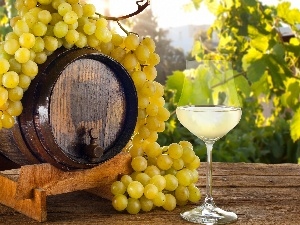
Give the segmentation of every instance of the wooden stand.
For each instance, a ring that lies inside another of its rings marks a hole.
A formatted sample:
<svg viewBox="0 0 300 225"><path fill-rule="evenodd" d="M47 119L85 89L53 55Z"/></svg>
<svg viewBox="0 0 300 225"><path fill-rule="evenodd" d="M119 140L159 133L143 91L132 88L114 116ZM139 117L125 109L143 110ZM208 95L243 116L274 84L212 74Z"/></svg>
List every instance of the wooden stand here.
<svg viewBox="0 0 300 225"><path fill-rule="evenodd" d="M111 199L110 187L111 183L118 179L121 174L129 174L131 170L130 162L132 157L127 153L121 153L110 160L96 167L89 169L71 172L65 172L47 163L43 164L29 165L23 166L19 169L8 170L0 172L0 203L12 208L21 213L40 222L47 221L46 197L50 195L54 195L81 190L86 190L107 199Z"/></svg>

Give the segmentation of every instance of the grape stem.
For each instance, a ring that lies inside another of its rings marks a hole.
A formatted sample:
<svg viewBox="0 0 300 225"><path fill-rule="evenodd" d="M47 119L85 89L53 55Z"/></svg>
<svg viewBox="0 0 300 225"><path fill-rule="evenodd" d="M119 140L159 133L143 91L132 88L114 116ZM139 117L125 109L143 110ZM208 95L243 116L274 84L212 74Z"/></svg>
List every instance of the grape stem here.
<svg viewBox="0 0 300 225"><path fill-rule="evenodd" d="M136 2L136 3L138 7L138 9L134 12L123 16L117 17L105 16L99 13L96 13L96 15L100 15L98 16L105 18L107 20L117 21L117 22L121 20L129 18L139 14L140 13L146 9L150 4L150 0L145 0L147 1L143 4L141 3L145 1L143 0L139 0L137 1Z"/></svg>

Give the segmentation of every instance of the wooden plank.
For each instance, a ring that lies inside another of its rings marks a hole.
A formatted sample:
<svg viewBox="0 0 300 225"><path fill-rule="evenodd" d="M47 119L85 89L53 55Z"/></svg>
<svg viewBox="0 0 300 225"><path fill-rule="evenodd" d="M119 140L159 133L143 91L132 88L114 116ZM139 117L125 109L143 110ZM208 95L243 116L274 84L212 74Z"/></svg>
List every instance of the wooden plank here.
<svg viewBox="0 0 300 225"><path fill-rule="evenodd" d="M299 225L300 217L300 199L299 195L300 187L296 185L299 180L293 178L299 178L299 165L284 164L280 165L251 164L237 163L230 164L224 163L214 163L214 179L219 182L218 185L214 184L213 193L216 203L219 207L236 212L238 216L238 221L233 225L272 225L276 224L285 225ZM109 201L86 192L77 191L71 193L47 197L48 217L48 221L43 224L49 225L57 224L76 225L86 225L107 224L122 225L126 224L135 225L156 225L160 224L169 225L180 225L191 224L180 218L179 213L196 206L191 204L186 206L178 207L173 211L169 212L158 208L146 213L140 213L136 215L130 215L125 212L116 212ZM0 224L8 225L13 224L40 224L33 220L15 212L10 208L0 205ZM205 193L205 163L202 163L199 172L203 178L198 184L203 195L202 201ZM263 183L262 180L267 180L270 178L277 178L275 185L263 186L258 186L257 183ZM236 186L230 186L225 180L223 185L222 182L223 177L234 180L232 177L236 177ZM284 185L276 185L282 178L283 183L287 181L287 175L291 180ZM262 181L257 182L256 177L259 177ZM258 171L256 175L253 171ZM237 178L243 174L242 178Z"/></svg>
<svg viewBox="0 0 300 225"><path fill-rule="evenodd" d="M294 175L300 176L300 165L296 164L273 164L251 163L225 163L213 162L213 175L217 176L230 175L235 176L233 175L266 176L270 176L268 175L277 176L296 176ZM205 175L206 162L202 162L199 171L200 174Z"/></svg>
<svg viewBox="0 0 300 225"><path fill-rule="evenodd" d="M131 158L130 154L121 153L105 163L91 169L82 170L70 172L66 172L58 169L48 164L41 164L24 166L20 169L20 173L17 186L16 198L21 199L32 198L32 191L36 188L40 188L44 190L47 196L71 192L73 191L89 189L109 184L118 179L119 174L127 174L131 172L130 162Z"/></svg>
<svg viewBox="0 0 300 225"><path fill-rule="evenodd" d="M19 200L16 199L16 193L17 187L16 182L13 181L6 177L2 176L0 176L0 203L10 207L17 211L22 213L23 214L40 222L45 221L47 217L46 204L46 194L43 190L39 189L35 189L33 193L33 197L31 199Z"/></svg>

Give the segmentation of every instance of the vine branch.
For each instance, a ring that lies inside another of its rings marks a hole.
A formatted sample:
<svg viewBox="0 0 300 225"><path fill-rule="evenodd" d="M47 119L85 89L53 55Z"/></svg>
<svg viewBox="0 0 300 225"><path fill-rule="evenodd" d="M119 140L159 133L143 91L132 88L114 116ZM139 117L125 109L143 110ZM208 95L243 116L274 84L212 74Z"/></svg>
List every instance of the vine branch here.
<svg viewBox="0 0 300 225"><path fill-rule="evenodd" d="M142 3L146 0L142 0L137 0L136 3L138 7L138 9L134 12L123 16L117 17L106 16L99 13L95 13L98 15L106 19L106 20L110 20L120 22L118 21L123 20L131 17L137 15L146 9L150 4L150 0L147 0L146 1L143 5Z"/></svg>

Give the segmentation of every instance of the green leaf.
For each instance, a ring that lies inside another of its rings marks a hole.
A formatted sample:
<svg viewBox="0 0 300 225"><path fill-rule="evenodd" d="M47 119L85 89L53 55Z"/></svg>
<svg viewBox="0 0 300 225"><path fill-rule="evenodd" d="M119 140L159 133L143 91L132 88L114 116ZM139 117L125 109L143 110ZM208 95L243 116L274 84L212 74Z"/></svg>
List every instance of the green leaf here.
<svg viewBox="0 0 300 225"><path fill-rule="evenodd" d="M242 58L242 64L244 71L247 71L248 67L250 66L251 62L256 61L261 58L262 58L263 54L255 49L254 48L250 48L250 50L249 48L247 52Z"/></svg>
<svg viewBox="0 0 300 225"><path fill-rule="evenodd" d="M251 87L252 90L255 96L261 96L259 95L264 94L268 95L270 91L270 86L268 82L268 74L266 73L264 73L262 77L256 82L253 83Z"/></svg>
<svg viewBox="0 0 300 225"><path fill-rule="evenodd" d="M253 6L251 7L256 6L257 2L257 0L241 0L243 1L245 5L251 6Z"/></svg>
<svg viewBox="0 0 300 225"><path fill-rule="evenodd" d="M273 54L274 54L278 57L284 58L285 54L285 50L283 44L281 43L276 43L273 47Z"/></svg>
<svg viewBox="0 0 300 225"><path fill-rule="evenodd" d="M258 36L250 40L250 46L253 47L258 50L264 53L268 49L269 45L268 42L269 40L267 36Z"/></svg>
<svg viewBox="0 0 300 225"><path fill-rule="evenodd" d="M238 91L240 91L246 95L244 96L249 96L251 92L251 88L249 84L249 81L243 76L239 76L235 78L235 84Z"/></svg>
<svg viewBox="0 0 300 225"><path fill-rule="evenodd" d="M294 142L295 142L300 139L300 108L298 108L298 109L295 113L292 119L290 129L291 137Z"/></svg>
<svg viewBox="0 0 300 225"><path fill-rule="evenodd" d="M284 86L283 81L282 75L285 75L285 70L284 65L279 64L274 56L275 55L269 54L267 58L266 56L265 65L268 67L269 71L270 76L271 74L272 80L274 87L278 88L282 88Z"/></svg>
<svg viewBox="0 0 300 225"><path fill-rule="evenodd" d="M174 71L172 75L167 77L166 86L167 89L176 90L175 97L175 102L178 102L181 95L181 92L183 85L185 75L184 74L182 71Z"/></svg>
<svg viewBox="0 0 300 225"><path fill-rule="evenodd" d="M250 67L249 65L247 72L247 76L250 82L255 82L259 80L263 75L265 73L266 65L264 58L260 58L262 59L259 59L250 63Z"/></svg>

